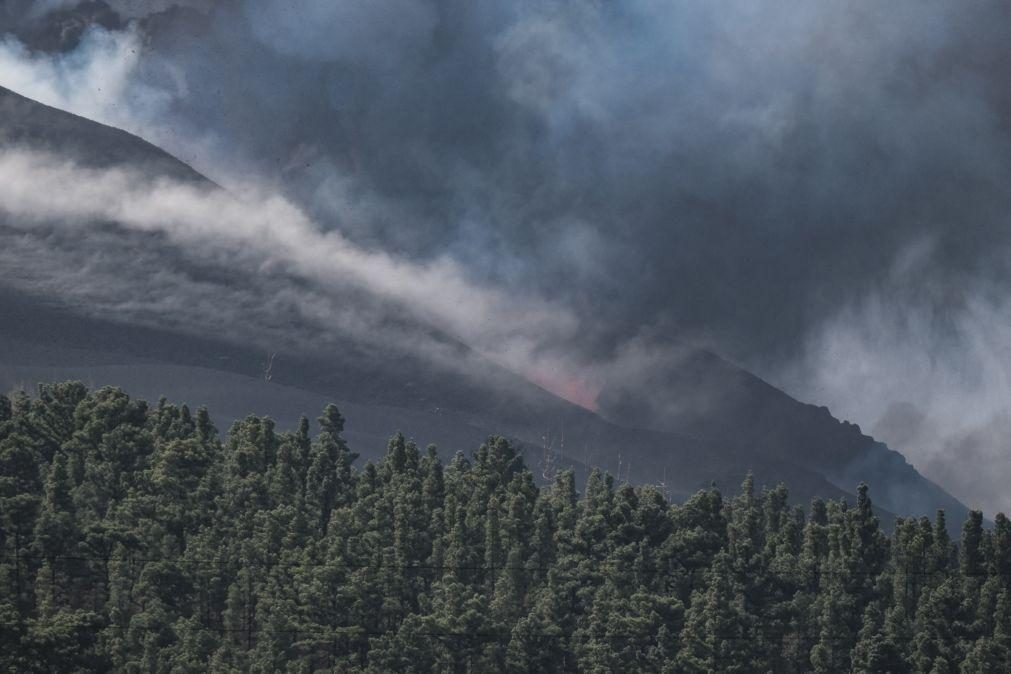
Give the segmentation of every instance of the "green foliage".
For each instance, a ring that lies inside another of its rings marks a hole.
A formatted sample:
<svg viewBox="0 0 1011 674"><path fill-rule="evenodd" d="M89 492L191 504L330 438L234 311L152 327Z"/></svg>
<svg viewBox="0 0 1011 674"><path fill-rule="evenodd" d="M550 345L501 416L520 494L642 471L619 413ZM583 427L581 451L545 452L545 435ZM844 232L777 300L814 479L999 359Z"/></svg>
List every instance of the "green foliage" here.
<svg viewBox="0 0 1011 674"><path fill-rule="evenodd" d="M517 449L503 438L491 438L469 457L459 453L444 466L433 446L423 452L401 433L391 437L384 459L360 467L342 435L345 420L332 404L322 411L315 437L306 418L291 432L280 432L269 418L246 417L220 439L206 410L137 401L110 387L89 393L80 383L41 386L37 396L0 397L0 671L509 672L984 672L1011 671L1011 523L1001 514L988 531L980 513L971 513L960 543L950 541L944 517L899 520L889 538L883 533L863 484L854 503L814 501L808 515L791 506L785 487L758 491L750 476L732 499L711 488L673 505L652 487L633 488L595 470L580 494L572 472L561 472L552 484L539 488Z"/></svg>

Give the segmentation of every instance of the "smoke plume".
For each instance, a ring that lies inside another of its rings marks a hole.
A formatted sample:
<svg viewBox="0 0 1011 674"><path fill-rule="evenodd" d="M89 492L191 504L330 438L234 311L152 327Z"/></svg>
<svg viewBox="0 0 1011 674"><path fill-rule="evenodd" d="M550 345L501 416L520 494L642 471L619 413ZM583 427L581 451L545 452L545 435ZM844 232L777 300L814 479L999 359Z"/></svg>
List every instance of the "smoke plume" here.
<svg viewBox="0 0 1011 674"><path fill-rule="evenodd" d="M609 377L648 368L649 358L668 358L678 343L706 344L811 402L825 403L893 444L926 473L992 509L1002 503L997 480L1011 476L993 459L994 485L973 487L966 457L999 457L1005 450L1011 394L1005 383L1009 229L1011 168L1008 5L994 0L966 4L829 0L825 2L522 0L327 1L231 0L219 3L109 2L124 19L120 30L93 26L62 50L31 48L27 36L56 9L51 3L13 2L2 12L9 33L0 49L0 83L32 97L140 133L232 189L255 182L261 202L300 226L268 233L275 252L311 247L346 257L359 282L396 297L512 367L565 371L587 400ZM214 237L221 246L255 247L262 229L193 230L175 223L170 236ZM282 255L286 270L329 282L324 259ZM131 209L137 227L156 226ZM180 198L178 185L158 194Z"/></svg>

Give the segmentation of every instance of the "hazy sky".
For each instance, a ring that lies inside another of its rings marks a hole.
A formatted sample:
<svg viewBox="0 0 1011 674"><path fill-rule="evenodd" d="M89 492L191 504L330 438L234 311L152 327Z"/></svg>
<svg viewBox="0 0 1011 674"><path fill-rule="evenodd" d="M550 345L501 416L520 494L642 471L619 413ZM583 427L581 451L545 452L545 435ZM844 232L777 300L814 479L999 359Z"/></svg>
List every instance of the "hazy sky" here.
<svg viewBox="0 0 1011 674"><path fill-rule="evenodd" d="M423 269L448 269L458 291L524 299L558 314L557 324L532 322L505 352L520 360L564 351L575 364L601 363L601 373L648 335L651 353L663 353L667 339L707 344L808 401L823 403L889 442L966 499L981 465L1005 464L1011 429L1008 357L1011 177L1009 4L1003 2L659 0L440 0L232 0L204 9L163 11L173 3L109 2L123 14L111 29L93 28L55 52L31 49L42 21L76 2L7 2L0 14L9 35L0 45L0 85L145 136L227 186L252 185L281 194L320 237L330 230L354 250ZM501 332L480 327L486 313L444 315L454 332L489 347ZM996 469L982 499L993 504L1011 470Z"/></svg>

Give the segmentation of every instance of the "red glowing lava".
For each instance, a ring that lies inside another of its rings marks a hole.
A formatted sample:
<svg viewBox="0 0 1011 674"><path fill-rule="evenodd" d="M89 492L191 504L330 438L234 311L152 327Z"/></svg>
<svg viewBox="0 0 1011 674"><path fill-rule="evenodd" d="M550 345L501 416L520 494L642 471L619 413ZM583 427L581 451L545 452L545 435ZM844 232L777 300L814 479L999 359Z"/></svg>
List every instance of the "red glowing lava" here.
<svg viewBox="0 0 1011 674"><path fill-rule="evenodd" d="M568 401L594 412L598 411L597 399L601 390L600 386L584 377L569 376L559 371L549 371L539 370L527 374L528 379L542 388Z"/></svg>

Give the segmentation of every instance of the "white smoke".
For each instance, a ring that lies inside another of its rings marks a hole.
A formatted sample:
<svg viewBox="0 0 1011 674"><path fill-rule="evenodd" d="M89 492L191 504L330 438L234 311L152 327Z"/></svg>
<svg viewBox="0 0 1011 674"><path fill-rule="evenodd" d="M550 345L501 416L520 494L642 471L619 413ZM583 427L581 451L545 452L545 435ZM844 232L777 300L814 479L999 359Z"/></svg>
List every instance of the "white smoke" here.
<svg viewBox="0 0 1011 674"><path fill-rule="evenodd" d="M910 247L895 264L889 285L850 303L811 335L804 353L783 378L788 388L804 400L828 405L836 415L859 423L868 432L904 454L914 466L968 504L992 512L1011 510L1011 495L1006 488L1011 476L1011 302L998 282L947 283L934 277L936 251L929 241Z"/></svg>
<svg viewBox="0 0 1011 674"><path fill-rule="evenodd" d="M303 212L284 198L250 189L237 196L218 189L150 179L125 169L89 169L53 156L30 151L8 151L0 155L0 211L6 215L5 223L18 229L79 228L78 239L86 242L95 223L111 222L136 231L161 233L183 251L192 250L205 258L212 255L223 265L231 261L310 281L315 292L338 292L350 285L394 303L427 324L446 331L487 356L516 371L526 374L542 370L540 346L572 342L580 326L576 318L564 308L536 298L519 296L475 285L452 259L444 258L419 264L378 251L365 250L349 242L338 231L322 231ZM540 383L550 386L550 378L540 378Z"/></svg>
<svg viewBox="0 0 1011 674"><path fill-rule="evenodd" d="M86 33L78 49L65 55L32 54L15 38L8 36L0 42L0 85L48 105L73 112L100 122L133 130L137 127L139 111L132 104L137 96L126 96L127 89L133 86L131 77L140 62L141 54L141 40L133 30L112 32L96 27ZM148 100L145 105L156 104Z"/></svg>

